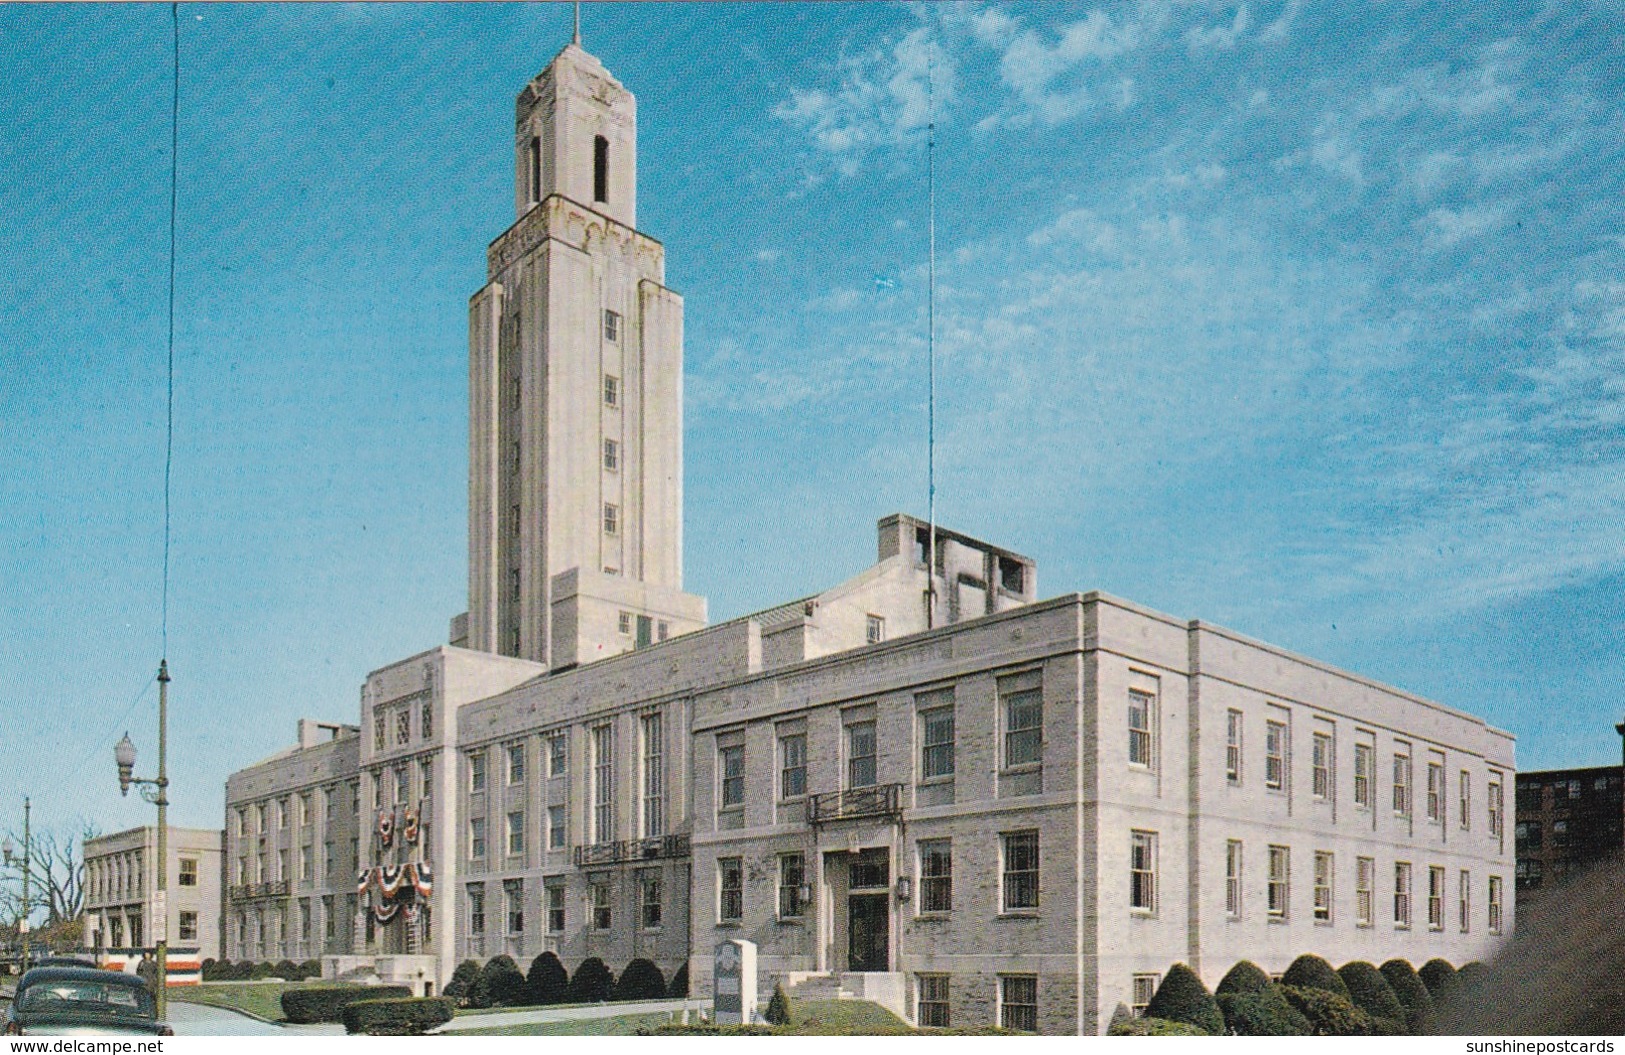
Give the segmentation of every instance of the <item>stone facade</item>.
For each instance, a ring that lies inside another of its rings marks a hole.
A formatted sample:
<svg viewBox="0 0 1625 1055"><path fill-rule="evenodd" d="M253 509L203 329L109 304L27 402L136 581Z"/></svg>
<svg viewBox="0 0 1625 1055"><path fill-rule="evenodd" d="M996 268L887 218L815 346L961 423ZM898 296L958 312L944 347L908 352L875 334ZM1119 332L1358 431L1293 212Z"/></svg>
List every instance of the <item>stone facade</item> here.
<svg viewBox="0 0 1625 1055"><path fill-rule="evenodd" d="M151 948L155 943L157 875L151 864L156 858L158 828L149 826L85 840L83 847L86 933L85 947L98 951ZM167 915L167 941L171 947L197 948L202 959L221 956L222 831L171 827L168 832Z"/></svg>

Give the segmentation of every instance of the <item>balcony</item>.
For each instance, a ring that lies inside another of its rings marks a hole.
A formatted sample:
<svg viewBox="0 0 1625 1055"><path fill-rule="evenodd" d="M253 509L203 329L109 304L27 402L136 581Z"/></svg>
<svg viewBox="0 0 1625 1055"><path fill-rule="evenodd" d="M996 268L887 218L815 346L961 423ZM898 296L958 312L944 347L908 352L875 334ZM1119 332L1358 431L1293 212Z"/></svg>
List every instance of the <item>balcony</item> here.
<svg viewBox="0 0 1625 1055"><path fill-rule="evenodd" d="M579 867L628 863L666 858L690 857L690 837L684 833L665 836L588 845L577 845L573 852L574 864Z"/></svg>
<svg viewBox="0 0 1625 1055"><path fill-rule="evenodd" d="M903 784L893 783L812 795L807 802L807 822L814 826L838 821L871 818L895 818L901 815Z"/></svg>
<svg viewBox="0 0 1625 1055"><path fill-rule="evenodd" d="M247 901L283 897L289 895L289 884L285 879L263 883L234 885L227 889L228 899L232 901Z"/></svg>

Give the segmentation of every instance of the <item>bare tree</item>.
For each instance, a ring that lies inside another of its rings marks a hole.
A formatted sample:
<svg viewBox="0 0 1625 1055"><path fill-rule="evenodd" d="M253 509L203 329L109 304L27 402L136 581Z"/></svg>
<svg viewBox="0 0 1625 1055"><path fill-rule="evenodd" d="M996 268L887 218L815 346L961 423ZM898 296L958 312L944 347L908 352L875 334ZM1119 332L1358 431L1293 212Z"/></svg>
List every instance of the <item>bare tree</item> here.
<svg viewBox="0 0 1625 1055"><path fill-rule="evenodd" d="M30 854L30 900L36 913L42 907L47 911L45 926L51 926L77 919L83 909L85 866L82 855L83 842L100 834L96 827L86 823L76 835L58 831L37 831L32 834ZM23 862L14 856L12 868L6 871L7 881L0 890L0 918L16 921L23 916L21 873ZM10 836L18 855L22 853L23 841L20 833L12 832Z"/></svg>

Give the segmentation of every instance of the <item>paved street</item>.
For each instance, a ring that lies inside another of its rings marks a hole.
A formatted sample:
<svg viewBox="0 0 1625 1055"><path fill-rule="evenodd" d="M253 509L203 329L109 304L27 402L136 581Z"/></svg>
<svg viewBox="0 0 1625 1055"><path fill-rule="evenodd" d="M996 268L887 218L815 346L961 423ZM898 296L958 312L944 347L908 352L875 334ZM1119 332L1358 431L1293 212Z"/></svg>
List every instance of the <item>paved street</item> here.
<svg viewBox="0 0 1625 1055"><path fill-rule="evenodd" d="M168 1020L178 1035L209 1036L247 1036L344 1035L343 1026L335 1024L285 1026L268 1023L230 1010L204 1005L179 1002L172 999L168 1011Z"/></svg>
<svg viewBox="0 0 1625 1055"><path fill-rule="evenodd" d="M512 1012L493 1012L460 1016L434 1032L452 1032L524 1024L583 1020L658 1012L679 1011L683 1006L684 1000L663 1000L606 1004L561 1008L540 1008L532 1010ZM701 1006L698 1001L689 1001L690 1007L696 1009Z"/></svg>

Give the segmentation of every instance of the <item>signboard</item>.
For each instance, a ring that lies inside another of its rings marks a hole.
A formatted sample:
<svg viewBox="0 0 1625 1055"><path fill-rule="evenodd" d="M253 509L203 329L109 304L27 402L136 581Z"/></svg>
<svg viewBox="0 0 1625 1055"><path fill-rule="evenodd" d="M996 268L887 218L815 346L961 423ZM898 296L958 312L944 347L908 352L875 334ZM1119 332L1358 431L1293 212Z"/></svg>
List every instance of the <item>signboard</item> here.
<svg viewBox="0 0 1625 1055"><path fill-rule="evenodd" d="M168 941L167 890L160 889L154 892L151 908L152 921L151 926L151 933L155 936L155 940Z"/></svg>
<svg viewBox="0 0 1625 1055"><path fill-rule="evenodd" d="M723 1024L748 1024L755 1020L757 1005L756 944L743 940L728 940L718 944L714 951L713 978L713 1020Z"/></svg>

